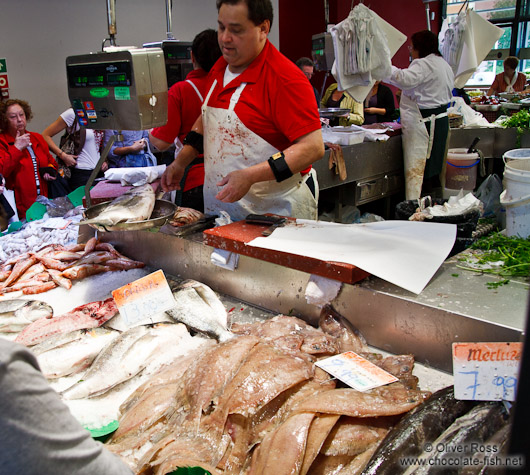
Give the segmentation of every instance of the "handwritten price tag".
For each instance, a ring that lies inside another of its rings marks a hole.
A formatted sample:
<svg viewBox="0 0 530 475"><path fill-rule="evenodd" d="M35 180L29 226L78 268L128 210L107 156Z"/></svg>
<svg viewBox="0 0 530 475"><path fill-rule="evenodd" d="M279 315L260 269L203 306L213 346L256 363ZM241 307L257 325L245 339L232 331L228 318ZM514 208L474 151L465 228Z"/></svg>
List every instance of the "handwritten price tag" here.
<svg viewBox="0 0 530 475"><path fill-rule="evenodd" d="M522 353L522 343L453 343L453 368L455 395L456 399L467 400L498 401L504 400L514 401L517 385L519 366Z"/></svg>
<svg viewBox="0 0 530 475"><path fill-rule="evenodd" d="M321 360L315 363L318 366L350 386L359 391L365 391L370 389L397 381L397 378L355 353L350 351Z"/></svg>
<svg viewBox="0 0 530 475"><path fill-rule="evenodd" d="M166 279L161 269L155 272L117 289L112 292L113 297L119 309L120 313L125 319L127 324L131 325L162 312L166 311L175 306L175 301Z"/></svg>

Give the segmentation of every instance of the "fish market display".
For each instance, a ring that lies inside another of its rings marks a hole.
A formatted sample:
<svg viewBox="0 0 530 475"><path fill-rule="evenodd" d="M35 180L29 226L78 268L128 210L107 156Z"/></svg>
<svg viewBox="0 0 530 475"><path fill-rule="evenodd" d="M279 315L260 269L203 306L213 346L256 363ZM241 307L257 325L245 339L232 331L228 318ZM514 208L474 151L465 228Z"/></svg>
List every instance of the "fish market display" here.
<svg viewBox="0 0 530 475"><path fill-rule="evenodd" d="M0 263L8 260L20 254L28 252L34 252L47 243L54 243L64 245L78 239L78 227L72 224L63 229L50 229L46 227L46 223L47 219L39 219L41 220L30 221L24 224L22 228L15 232L0 236Z"/></svg>
<svg viewBox="0 0 530 475"><path fill-rule="evenodd" d="M120 428L106 444L109 449L123 458L137 474L166 474L181 466L200 466L214 473L290 474L337 473L339 469L348 467L348 473L360 473L398 416L422 404L431 395L417 388L417 379L412 375L413 359L410 355L385 358L369 352L361 337L344 324L340 316L329 308L324 308L321 318L322 327L317 329L294 317L279 316L261 323L232 325L233 336L174 367L164 379L156 374L121 406ZM400 381L361 393L350 388L338 387L335 379L314 364L319 358L337 354L343 348L355 348L361 355L395 375Z"/></svg>
<svg viewBox="0 0 530 475"><path fill-rule="evenodd" d="M190 279L183 282L172 291L176 302L175 307L165 312L174 320L185 324L189 328L207 335L220 341L224 341L232 337L231 332L227 330L227 314L226 309L213 290L204 284Z"/></svg>
<svg viewBox="0 0 530 475"><path fill-rule="evenodd" d="M34 321L42 318L47 319L53 317L53 310L51 306L43 302L33 300L17 299L0 301L0 332L9 333L18 333Z"/></svg>
<svg viewBox="0 0 530 475"><path fill-rule="evenodd" d="M149 219L154 209L156 197L153 187L149 184L138 187L134 187L110 202L106 206L102 206L101 210L98 215L90 219L81 221L79 224L97 224L105 226L112 226L121 223L132 223Z"/></svg>
<svg viewBox="0 0 530 475"><path fill-rule="evenodd" d="M168 221L170 225L178 227L193 223L200 220L200 219L204 218L204 214L199 211L192 208L178 207L174 214L172 218Z"/></svg>
<svg viewBox="0 0 530 475"><path fill-rule="evenodd" d="M41 318L28 325L24 329L17 337L15 341L26 346L33 346L55 335L67 333L77 330L99 327L118 313L118 309L112 297L104 301L92 302L75 308L71 311L62 315L52 318Z"/></svg>
<svg viewBox="0 0 530 475"><path fill-rule="evenodd" d="M56 287L71 288L73 280L78 280L98 273L144 267L143 262L135 261L121 254L108 243L100 243L93 237L86 244L78 244L68 247L58 244L49 244L34 252L22 253L4 262L0 268L0 295L18 291L28 295L45 292Z"/></svg>

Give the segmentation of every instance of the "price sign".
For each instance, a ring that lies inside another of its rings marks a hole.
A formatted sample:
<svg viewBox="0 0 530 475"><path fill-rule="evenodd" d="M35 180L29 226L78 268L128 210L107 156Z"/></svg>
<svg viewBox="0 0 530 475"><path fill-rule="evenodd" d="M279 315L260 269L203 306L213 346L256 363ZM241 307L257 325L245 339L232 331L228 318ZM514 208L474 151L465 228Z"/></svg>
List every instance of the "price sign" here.
<svg viewBox="0 0 530 475"><path fill-rule="evenodd" d="M394 382L399 379L387 372L355 353L351 351L317 361L315 364L321 368L355 389L359 391L364 391Z"/></svg>
<svg viewBox="0 0 530 475"><path fill-rule="evenodd" d="M456 399L467 400L498 401L504 400L514 401L516 392L520 361L522 354L522 343L511 343L453 343L453 368L455 395Z"/></svg>
<svg viewBox="0 0 530 475"><path fill-rule="evenodd" d="M175 306L175 301L166 279L161 269L155 272L135 281L117 289L112 292L113 297L119 309L120 313L125 319L127 324L131 325L162 312L166 311Z"/></svg>

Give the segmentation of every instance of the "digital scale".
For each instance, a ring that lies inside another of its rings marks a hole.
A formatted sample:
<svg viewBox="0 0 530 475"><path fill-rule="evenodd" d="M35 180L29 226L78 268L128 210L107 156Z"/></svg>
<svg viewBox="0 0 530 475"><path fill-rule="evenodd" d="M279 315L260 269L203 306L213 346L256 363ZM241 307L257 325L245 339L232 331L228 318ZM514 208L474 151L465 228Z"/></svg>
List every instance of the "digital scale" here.
<svg viewBox="0 0 530 475"><path fill-rule="evenodd" d="M314 62L316 71L331 71L334 60L334 49L331 34L326 32L318 34L312 36L312 58Z"/></svg>
<svg viewBox="0 0 530 475"><path fill-rule="evenodd" d="M130 48L116 48L99 53L70 56L66 60L68 95L80 125L90 129L131 130L143 130L167 124L167 103L168 91L164 53L161 48Z"/></svg>
<svg viewBox="0 0 530 475"><path fill-rule="evenodd" d="M192 42L175 40L176 39L167 39L159 42L149 43L142 44L144 48L161 48L164 55L165 67L168 89L177 82L185 80L187 75L193 70L193 66L191 56Z"/></svg>

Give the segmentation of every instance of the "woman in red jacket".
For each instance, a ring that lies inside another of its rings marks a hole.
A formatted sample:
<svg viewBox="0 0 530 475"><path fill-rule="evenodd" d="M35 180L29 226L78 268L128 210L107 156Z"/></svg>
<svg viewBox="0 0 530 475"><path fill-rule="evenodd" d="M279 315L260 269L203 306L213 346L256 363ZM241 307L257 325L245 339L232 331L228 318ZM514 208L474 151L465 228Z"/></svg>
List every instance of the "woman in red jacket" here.
<svg viewBox="0 0 530 475"><path fill-rule="evenodd" d="M27 102L19 99L10 99L0 103L0 173L6 178L6 187L14 191L18 214L20 219L25 219L26 211L35 201L38 195L48 196L48 189L47 182L55 180L57 164L49 152L48 145L40 134L26 131L27 122L32 118L31 108Z"/></svg>

